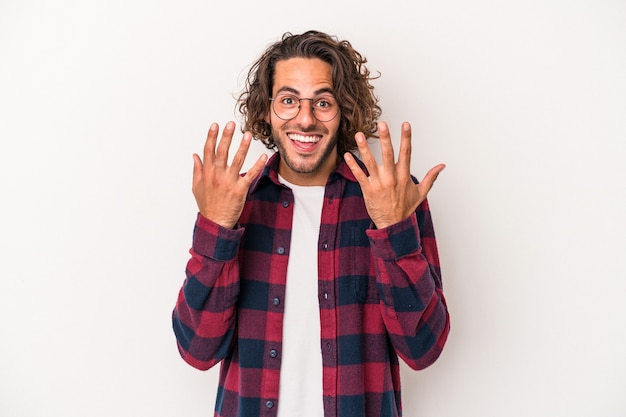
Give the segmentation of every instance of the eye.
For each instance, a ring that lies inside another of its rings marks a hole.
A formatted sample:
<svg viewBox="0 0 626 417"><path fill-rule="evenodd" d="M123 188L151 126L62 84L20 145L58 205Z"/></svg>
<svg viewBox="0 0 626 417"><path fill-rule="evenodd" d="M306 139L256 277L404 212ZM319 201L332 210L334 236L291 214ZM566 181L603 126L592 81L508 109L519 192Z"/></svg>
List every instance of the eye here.
<svg viewBox="0 0 626 417"><path fill-rule="evenodd" d="M331 109L334 105L334 101L332 99L328 98L321 98L315 101L315 107L325 110Z"/></svg>
<svg viewBox="0 0 626 417"><path fill-rule="evenodd" d="M285 105L286 106L292 106L297 105L298 101L294 96L281 96L279 100L281 104Z"/></svg>

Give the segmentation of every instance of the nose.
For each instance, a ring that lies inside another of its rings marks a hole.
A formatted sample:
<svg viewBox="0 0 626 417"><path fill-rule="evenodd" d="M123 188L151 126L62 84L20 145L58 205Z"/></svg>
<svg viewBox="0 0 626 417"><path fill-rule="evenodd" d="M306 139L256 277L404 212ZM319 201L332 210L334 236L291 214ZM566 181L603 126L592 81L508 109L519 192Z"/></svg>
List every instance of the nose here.
<svg viewBox="0 0 626 417"><path fill-rule="evenodd" d="M308 125L315 124L317 120L314 114L313 105L313 99L300 99L299 106L299 111L296 117L302 125Z"/></svg>

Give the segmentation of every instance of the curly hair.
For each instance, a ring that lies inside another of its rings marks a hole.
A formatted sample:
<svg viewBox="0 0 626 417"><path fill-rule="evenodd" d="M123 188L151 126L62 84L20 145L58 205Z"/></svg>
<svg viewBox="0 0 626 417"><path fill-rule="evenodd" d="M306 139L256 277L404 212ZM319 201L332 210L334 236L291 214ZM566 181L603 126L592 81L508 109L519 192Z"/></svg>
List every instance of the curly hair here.
<svg viewBox="0 0 626 417"><path fill-rule="evenodd" d="M319 31L308 31L298 35L287 32L283 35L281 40L271 45L251 67L247 76L244 89L237 100L239 112L243 115L242 131L250 131L255 139L262 141L268 149L275 149L270 125L264 120L270 109L270 100L274 81L276 62L293 58L317 58L331 65L334 90L334 94L340 106L341 117L338 135L338 155L357 149L354 137L357 132L361 132L370 137L376 137L376 123L382 112L370 81L376 77L370 77L370 72L366 66L367 59L354 49L350 43Z"/></svg>

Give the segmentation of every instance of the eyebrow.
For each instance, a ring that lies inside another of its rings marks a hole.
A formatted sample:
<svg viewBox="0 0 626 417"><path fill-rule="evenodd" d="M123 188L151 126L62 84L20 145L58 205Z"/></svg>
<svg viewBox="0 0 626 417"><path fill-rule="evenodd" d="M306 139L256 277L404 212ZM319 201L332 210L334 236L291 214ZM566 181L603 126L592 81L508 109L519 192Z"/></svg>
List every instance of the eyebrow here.
<svg viewBox="0 0 626 417"><path fill-rule="evenodd" d="M292 93L297 96L301 93L297 90L291 87L285 86L286 87L282 87L276 92L276 96L277 95L284 92L288 92ZM314 92L314 96L318 96L327 93L334 95L333 89L329 87L325 87L320 89L319 89Z"/></svg>

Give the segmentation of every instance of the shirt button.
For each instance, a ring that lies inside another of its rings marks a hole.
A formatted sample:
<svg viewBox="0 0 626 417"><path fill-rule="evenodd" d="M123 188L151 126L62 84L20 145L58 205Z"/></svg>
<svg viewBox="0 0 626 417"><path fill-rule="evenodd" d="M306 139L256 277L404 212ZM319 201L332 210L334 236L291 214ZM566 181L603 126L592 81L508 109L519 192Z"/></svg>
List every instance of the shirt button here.
<svg viewBox="0 0 626 417"><path fill-rule="evenodd" d="M280 299L278 297L274 297L276 298L273 298L272 303L274 306L278 306L280 303Z"/></svg>
<svg viewBox="0 0 626 417"><path fill-rule="evenodd" d="M326 346L328 352L330 352L332 350L332 346L331 343L327 343Z"/></svg>
<svg viewBox="0 0 626 417"><path fill-rule="evenodd" d="M322 245L323 249L328 249L328 245L329 246L327 242L324 242Z"/></svg>
<svg viewBox="0 0 626 417"><path fill-rule="evenodd" d="M286 200L282 202L282 206L285 208L287 208L289 205L289 201Z"/></svg>
<svg viewBox="0 0 626 417"><path fill-rule="evenodd" d="M285 251L284 247L280 247L277 249L277 253L281 255L285 253Z"/></svg>
<svg viewBox="0 0 626 417"><path fill-rule="evenodd" d="M276 358L278 354L277 350L273 349L272 348L269 352L270 357L272 358Z"/></svg>
<svg viewBox="0 0 626 417"><path fill-rule="evenodd" d="M267 400L265 404L268 409L270 409L274 407L274 402L270 400Z"/></svg>

